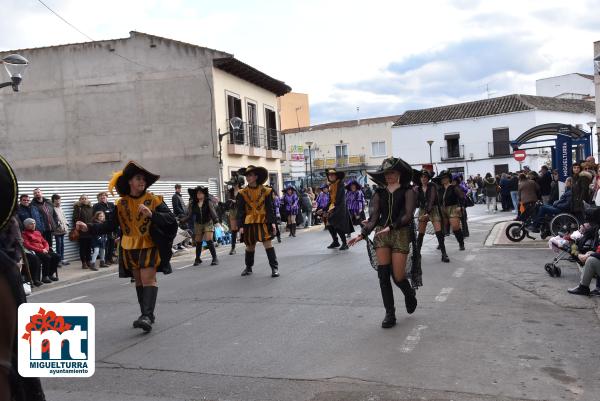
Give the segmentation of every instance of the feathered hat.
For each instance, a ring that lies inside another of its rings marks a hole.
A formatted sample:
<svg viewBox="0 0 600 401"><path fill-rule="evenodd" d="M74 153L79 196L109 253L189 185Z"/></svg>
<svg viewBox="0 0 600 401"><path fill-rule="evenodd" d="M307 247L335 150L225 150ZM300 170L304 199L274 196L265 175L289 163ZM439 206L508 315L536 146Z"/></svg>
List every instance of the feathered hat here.
<svg viewBox="0 0 600 401"><path fill-rule="evenodd" d="M146 190L158 180L160 176L152 173L147 170L136 162L130 160L122 170L114 173L108 185L108 190L113 196L115 187L120 196L125 196L129 195L130 189L129 184L129 180L138 174L142 174L145 178L146 184Z"/></svg>

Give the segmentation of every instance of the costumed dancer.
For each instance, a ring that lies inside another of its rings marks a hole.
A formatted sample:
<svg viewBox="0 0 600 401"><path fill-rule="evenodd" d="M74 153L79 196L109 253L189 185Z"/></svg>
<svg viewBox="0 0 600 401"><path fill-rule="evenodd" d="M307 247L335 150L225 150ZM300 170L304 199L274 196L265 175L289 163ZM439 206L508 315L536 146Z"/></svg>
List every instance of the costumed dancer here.
<svg viewBox="0 0 600 401"><path fill-rule="evenodd" d="M323 183L320 187L321 191L318 195L316 199L316 215L320 217L325 225L324 229L327 230L327 224L326 213L330 198L329 193L329 188L327 184Z"/></svg>
<svg viewBox="0 0 600 401"><path fill-rule="evenodd" d="M243 188L244 184L244 178L240 176L234 175L226 184L230 186L230 188L228 191L228 199L226 204L228 211L229 228L231 232L231 249L229 253L230 255L234 255L236 253L235 246L236 248L237 234L239 228L237 224L237 198L239 191ZM240 238L240 242L243 240Z"/></svg>
<svg viewBox="0 0 600 401"><path fill-rule="evenodd" d="M218 259L213 239L214 237L215 225L220 225L218 216L210 199L209 191L207 187L199 186L195 188L189 188L188 191L191 200L188 209L188 215L180 220L184 222L192 218L194 225L194 239L196 248L194 266L199 266L202 262L201 255L204 241L211 255L212 259L211 265L218 265Z"/></svg>
<svg viewBox="0 0 600 401"><path fill-rule="evenodd" d="M252 274L252 268L254 264L255 248L257 242L262 242L265 249L272 272L271 277L279 277L278 264L276 254L271 241L276 224L276 218L274 213L271 193L273 189L263 186L268 179L268 171L264 168L251 165L246 168L241 169L237 172L245 177L248 185L239 192L237 201L238 207L238 226L244 238L244 242L246 246L245 261L246 266L241 275L246 276Z"/></svg>
<svg viewBox="0 0 600 401"><path fill-rule="evenodd" d="M178 224L175 216L164 202L162 196L147 192L148 188L158 180L159 176L150 172L134 161L129 161L123 170L114 174L108 185L108 190L112 195L115 188L120 196L116 204L114 218L101 224L87 224L83 222L77 222L76 229L94 235L112 233L119 227L122 233L119 251L119 277L131 277L135 279L137 297L141 312L139 318L133 322L133 327L142 329L146 332L150 332L155 321L155 307L158 289L156 276L157 270L166 274L172 273L170 262L172 254L172 242L177 233Z"/></svg>
<svg viewBox="0 0 600 401"><path fill-rule="evenodd" d="M344 172L338 172L334 169L329 169L326 173L329 183L329 195L330 197L325 216L327 219L327 227L333 240L333 242L327 247L328 249L339 248L339 250L348 250L348 245L346 239L346 234L355 232L346 206L345 191L343 186ZM341 242L341 246L338 240L338 236Z"/></svg>
<svg viewBox="0 0 600 401"><path fill-rule="evenodd" d="M464 236L461 227L462 208L461 205L464 197L464 193L460 187L451 183L452 177L450 173L445 170L439 174L436 180L441 183L441 210L444 223L449 222L451 228L459 245L459 250L463 251L465 250L464 241Z"/></svg>
<svg viewBox="0 0 600 401"><path fill-rule="evenodd" d="M287 218L287 225L289 229L289 236L294 237L296 236L296 218L299 211L299 204L298 206L299 199L296 188L291 185L286 188L285 194L283 198L283 203L285 207Z"/></svg>
<svg viewBox="0 0 600 401"><path fill-rule="evenodd" d="M452 175L452 184L457 186L463 191L464 195L462 198L460 203L462 212L461 217L461 225L463 233L464 238L469 237L468 221L467 210L467 200L469 189L467 185L464 181L464 176L460 173L456 173Z"/></svg>
<svg viewBox="0 0 600 401"><path fill-rule="evenodd" d="M11 400L42 401L46 400L39 377L22 377L18 372L19 357L18 348L18 309L20 305L27 302L26 295L24 291L21 271L17 263L23 258L24 254L18 220L15 216L17 208L18 186L17 180L13 170L6 160L0 155L0 319L0 400ZM27 263L23 263L26 270Z"/></svg>
<svg viewBox="0 0 600 401"><path fill-rule="evenodd" d="M281 219L281 210L280 212L281 204L281 198L278 196L276 191L272 190L272 193L273 209L276 219L275 232L277 239L278 243L281 243L281 238L280 225L282 220Z"/></svg>
<svg viewBox="0 0 600 401"><path fill-rule="evenodd" d="M417 204L419 209L418 220L418 228L417 247L420 253L426 230L427 223L431 221L434 227L436 237L442 254L441 261L447 263L450 261L445 249L445 237L442 228L442 221L439 201L438 188L436 184L431 181L433 177L434 173L424 169L417 174L415 181L420 184L416 187L417 195Z"/></svg>
<svg viewBox="0 0 600 401"><path fill-rule="evenodd" d="M377 190L371 201L369 219L358 236L350 240L349 245L353 245L368 236L375 229L374 246L376 250L378 265L378 274L381 292L386 314L381 326L383 328L392 328L396 323L393 289L391 282L391 278L404 294L406 311L410 314L414 312L417 306L416 292L407 277L405 272L413 234L412 229L413 218L416 207L417 197L410 185L413 170L407 163L400 159L392 157L384 160L379 170L369 173L373 180L386 186L385 188Z"/></svg>
<svg viewBox="0 0 600 401"><path fill-rule="evenodd" d="M354 178L347 183L345 187L347 191L346 194L346 203L347 207L353 226L360 226L365 219L365 214L364 210L365 204L365 200L364 195L362 191L362 187Z"/></svg>

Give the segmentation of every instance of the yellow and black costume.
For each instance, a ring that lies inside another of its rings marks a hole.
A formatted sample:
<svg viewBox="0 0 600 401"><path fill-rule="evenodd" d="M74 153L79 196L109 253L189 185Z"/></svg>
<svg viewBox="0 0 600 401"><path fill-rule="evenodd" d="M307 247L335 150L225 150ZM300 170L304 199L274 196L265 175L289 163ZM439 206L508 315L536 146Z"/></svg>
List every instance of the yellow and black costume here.
<svg viewBox="0 0 600 401"><path fill-rule="evenodd" d="M238 227L243 227L244 230L243 235L246 247L245 260L246 267L242 273L242 277L252 273L252 267L254 263L255 246L257 242L261 242L266 246L270 245L270 242L273 237L272 226L277 223L276 217L274 212L272 194L272 189L264 185L268 178L268 171L262 167L256 167L251 165L238 171L239 174L245 176L252 173L257 175L257 180L255 185L251 186L249 185L239 191L237 199L237 205ZM278 264L274 248L271 246L265 248L272 272L272 277L279 277Z"/></svg>
<svg viewBox="0 0 600 401"><path fill-rule="evenodd" d="M119 249L119 277L133 277L133 271L140 269L151 269L168 274L172 272L170 261L172 254L172 242L177 232L177 222L174 215L163 201L163 197L146 191L140 196L136 197L130 196L129 180L140 173L145 177L146 189L158 180L159 176L151 173L135 162L131 160L123 170L114 174L107 189L112 193L115 188L121 197L115 204L115 218L100 224L89 224L88 229L93 234L102 234L114 232L118 227L122 232ZM151 331L150 323L154 323L154 311L158 289L157 285L145 287L141 285L136 285L137 297L141 312L141 316L134 323L134 327L139 327L147 331ZM152 217L146 217L139 212L138 207L143 204L152 211Z"/></svg>

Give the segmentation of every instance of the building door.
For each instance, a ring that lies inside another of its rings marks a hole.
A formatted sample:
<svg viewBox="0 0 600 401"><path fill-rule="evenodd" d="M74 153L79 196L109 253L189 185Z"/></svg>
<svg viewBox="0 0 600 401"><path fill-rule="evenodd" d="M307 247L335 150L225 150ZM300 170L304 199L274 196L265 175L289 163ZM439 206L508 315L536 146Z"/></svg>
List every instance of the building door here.
<svg viewBox="0 0 600 401"><path fill-rule="evenodd" d="M267 139L268 149L275 150L279 149L278 139L277 134L276 115L275 111L269 109L265 109L265 124L267 135Z"/></svg>
<svg viewBox="0 0 600 401"><path fill-rule="evenodd" d="M500 175L503 173L508 173L509 171L509 165L507 164L501 164L497 165L494 165L494 174L496 175Z"/></svg>
<svg viewBox="0 0 600 401"><path fill-rule="evenodd" d="M341 145L336 145L336 165L339 166L343 167L348 165L348 145L344 144L339 144Z"/></svg>
<svg viewBox="0 0 600 401"><path fill-rule="evenodd" d="M243 125L237 132L234 132L229 122L234 117L242 118L242 109L241 100L235 96L227 95L228 114L227 129L231 131L230 139L230 143L237 144L244 144L244 129Z"/></svg>
<svg viewBox="0 0 600 401"><path fill-rule="evenodd" d="M260 141L258 129L257 118L257 114L256 105L253 103L247 102L247 130L249 135L250 145L254 147L260 147Z"/></svg>

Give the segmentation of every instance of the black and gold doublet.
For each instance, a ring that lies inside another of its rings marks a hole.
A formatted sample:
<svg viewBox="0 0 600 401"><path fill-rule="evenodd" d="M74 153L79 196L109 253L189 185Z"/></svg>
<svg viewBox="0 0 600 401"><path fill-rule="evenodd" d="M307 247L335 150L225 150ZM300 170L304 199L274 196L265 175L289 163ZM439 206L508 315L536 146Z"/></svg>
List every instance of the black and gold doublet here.
<svg viewBox="0 0 600 401"><path fill-rule="evenodd" d="M244 228L244 244L252 246L258 242L262 242L271 240L273 236L272 229L272 224L276 224L276 219L272 205L272 189L261 185L253 187L248 186L239 191L237 199L238 226Z"/></svg>

